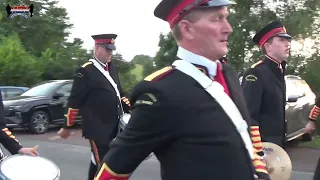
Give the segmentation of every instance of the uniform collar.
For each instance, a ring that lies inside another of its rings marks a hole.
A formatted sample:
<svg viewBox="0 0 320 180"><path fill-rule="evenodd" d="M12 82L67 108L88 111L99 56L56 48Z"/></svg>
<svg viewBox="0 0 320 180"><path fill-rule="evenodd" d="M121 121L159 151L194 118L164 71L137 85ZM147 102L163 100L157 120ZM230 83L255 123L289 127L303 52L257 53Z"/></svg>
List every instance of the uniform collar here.
<svg viewBox="0 0 320 180"><path fill-rule="evenodd" d="M193 64L194 65L212 79L216 74L217 68L217 63L220 63L220 61L216 60L218 61L214 62L204 57L191 52L179 46L178 49L177 53L177 57L181 58L181 59Z"/></svg>
<svg viewBox="0 0 320 180"><path fill-rule="evenodd" d="M280 63L273 58L267 55L265 55L265 56L268 61L266 62L271 62L268 64L272 64L272 65L277 67L281 69L283 69L281 63Z"/></svg>
<svg viewBox="0 0 320 180"><path fill-rule="evenodd" d="M94 60L96 60L104 69L108 64L103 63L94 56L93 55Z"/></svg>

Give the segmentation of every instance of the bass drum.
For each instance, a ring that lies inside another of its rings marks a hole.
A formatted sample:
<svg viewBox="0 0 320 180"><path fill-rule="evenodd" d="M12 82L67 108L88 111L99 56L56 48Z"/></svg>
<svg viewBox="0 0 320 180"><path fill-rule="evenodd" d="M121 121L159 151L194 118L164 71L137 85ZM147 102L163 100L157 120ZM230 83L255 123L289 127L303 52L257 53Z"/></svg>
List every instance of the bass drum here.
<svg viewBox="0 0 320 180"><path fill-rule="evenodd" d="M3 180L60 180L60 170L56 164L49 160L43 157L37 156L38 157L33 157L28 155L24 155L16 154L18 155L13 155L3 159L0 165L0 179Z"/></svg>

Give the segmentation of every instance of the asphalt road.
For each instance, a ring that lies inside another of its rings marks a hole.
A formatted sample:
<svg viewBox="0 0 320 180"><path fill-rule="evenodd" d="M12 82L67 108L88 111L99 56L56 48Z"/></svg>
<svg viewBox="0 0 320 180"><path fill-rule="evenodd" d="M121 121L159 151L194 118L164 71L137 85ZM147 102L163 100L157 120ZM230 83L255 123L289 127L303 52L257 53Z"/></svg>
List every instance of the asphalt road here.
<svg viewBox="0 0 320 180"><path fill-rule="evenodd" d="M14 131L15 134L20 141L24 146L30 146L39 145L39 151L40 155L49 159L56 163L59 167L61 171L61 180L86 180L87 176L87 171L89 166L90 158L90 150L87 141L81 138L81 133L79 130L75 131L75 134L67 140L57 139L59 140L49 140L50 137L54 136L57 130L55 129L51 132L47 133L43 135L31 135L25 132L21 131ZM160 180L159 164L156 158L152 157L141 164L136 170L130 180ZM303 162L301 166L295 166L295 160L293 160L294 170L291 180L312 180L312 172L314 165L310 164L303 166ZM309 166L309 173L307 167L305 172L297 172L297 168ZM290 148L291 152L296 152L291 149Z"/></svg>

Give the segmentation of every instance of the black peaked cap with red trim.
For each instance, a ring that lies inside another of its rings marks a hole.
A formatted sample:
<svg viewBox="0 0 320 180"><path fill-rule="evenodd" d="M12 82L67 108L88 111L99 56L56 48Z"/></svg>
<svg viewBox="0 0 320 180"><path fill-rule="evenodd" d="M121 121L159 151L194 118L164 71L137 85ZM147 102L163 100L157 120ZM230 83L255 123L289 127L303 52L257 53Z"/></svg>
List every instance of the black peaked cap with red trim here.
<svg viewBox="0 0 320 180"><path fill-rule="evenodd" d="M159 18L169 23L171 27L189 12L196 8L218 7L219 7L231 5L237 3L227 0L162 0L155 9L154 11L154 15Z"/></svg>
<svg viewBox="0 0 320 180"><path fill-rule="evenodd" d="M94 35L90 36L94 39L95 43L96 46L98 44L103 46L108 49L112 50L116 50L115 41L115 40L117 37L117 35L115 34L100 34L98 35Z"/></svg>
<svg viewBox="0 0 320 180"><path fill-rule="evenodd" d="M271 38L276 36L280 37L289 38L287 39L292 39L292 36L288 35L286 29L280 21L273 21L265 26L258 32L256 34L253 38L253 42L254 42L260 46L263 46L265 42Z"/></svg>

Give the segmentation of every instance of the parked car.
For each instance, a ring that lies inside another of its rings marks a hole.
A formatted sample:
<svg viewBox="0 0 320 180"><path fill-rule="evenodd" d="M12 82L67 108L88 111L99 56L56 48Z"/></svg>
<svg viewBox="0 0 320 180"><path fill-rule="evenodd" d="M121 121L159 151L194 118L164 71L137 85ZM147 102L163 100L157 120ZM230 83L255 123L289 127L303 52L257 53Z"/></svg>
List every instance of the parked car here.
<svg viewBox="0 0 320 180"><path fill-rule="evenodd" d="M66 103L71 91L73 80L52 80L40 83L30 89L19 96L14 97L7 99L3 101L4 105L6 121L8 128L13 128L20 127L27 128L32 133L39 134L44 133L49 129L49 125L56 124L62 124L64 120L64 116L66 109ZM75 122L81 122L81 117L79 116Z"/></svg>
<svg viewBox="0 0 320 180"><path fill-rule="evenodd" d="M3 100L5 100L12 97L21 95L23 93L29 89L28 87L12 86L0 86L1 95Z"/></svg>
<svg viewBox="0 0 320 180"><path fill-rule="evenodd" d="M308 121L309 114L315 102L316 97L314 93L309 86L305 80L298 76L292 75L285 75L286 89L286 104L285 111L287 123L286 141L290 141L295 139L301 137L305 140L313 140L313 135L307 134L304 131L305 126ZM239 79L240 83L242 82L242 75Z"/></svg>

